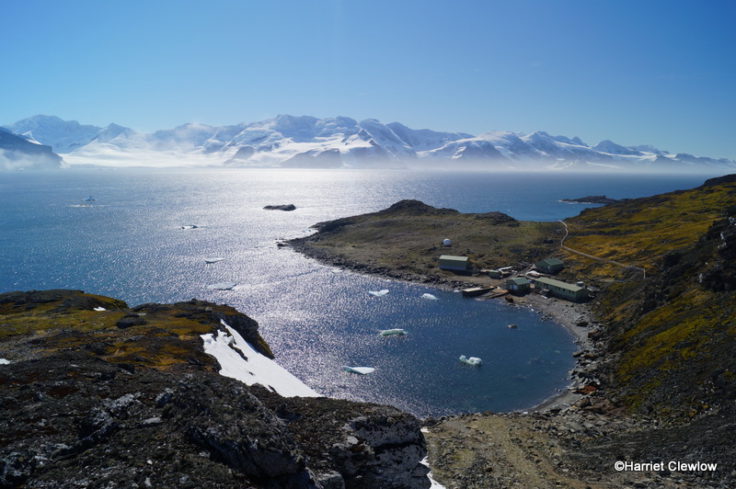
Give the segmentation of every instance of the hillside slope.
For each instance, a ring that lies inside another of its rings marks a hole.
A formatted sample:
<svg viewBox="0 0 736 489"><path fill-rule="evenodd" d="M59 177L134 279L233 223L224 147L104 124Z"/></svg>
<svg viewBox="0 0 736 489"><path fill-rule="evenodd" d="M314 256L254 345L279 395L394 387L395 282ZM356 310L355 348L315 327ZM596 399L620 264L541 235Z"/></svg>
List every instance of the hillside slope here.
<svg viewBox="0 0 736 489"><path fill-rule="evenodd" d="M644 280L639 272L593 261L568 252L567 259L574 271L608 284L595 308L607 326L609 357L605 370L609 385L624 404L634 411L662 415L693 416L733 402L736 398L736 332L736 174L710 180L700 187L641 199L636 199L584 211L580 216L567 220L571 235L566 244L572 248L612 260L645 268L648 277Z"/></svg>

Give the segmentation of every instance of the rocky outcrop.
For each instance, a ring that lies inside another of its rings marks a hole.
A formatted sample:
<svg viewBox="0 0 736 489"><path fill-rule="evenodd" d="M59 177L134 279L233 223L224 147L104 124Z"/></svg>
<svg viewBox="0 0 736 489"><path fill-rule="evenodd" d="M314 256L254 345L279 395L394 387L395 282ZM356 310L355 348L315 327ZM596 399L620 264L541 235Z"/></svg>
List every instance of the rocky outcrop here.
<svg viewBox="0 0 736 489"><path fill-rule="evenodd" d="M418 419L390 407L323 398L284 398L257 385L250 386L218 374L217 361L202 352L200 334L217 332L221 319L258 345L258 323L229 307L195 300L174 304L145 304L131 309L122 301L75 291L59 290L0 294L0 347L10 363L0 365L0 488L155 487L199 488L204 487L268 489L361 489L365 488L424 489L430 485L420 461L427 454Z"/></svg>
<svg viewBox="0 0 736 489"><path fill-rule="evenodd" d="M620 201L617 199L610 198L604 195L593 195L579 198L567 198L561 199L561 202L567 203L588 204L610 204L615 203Z"/></svg>
<svg viewBox="0 0 736 489"><path fill-rule="evenodd" d="M292 211L296 210L296 206L293 204L283 204L279 205L268 205L264 206L263 210L275 210L288 211Z"/></svg>

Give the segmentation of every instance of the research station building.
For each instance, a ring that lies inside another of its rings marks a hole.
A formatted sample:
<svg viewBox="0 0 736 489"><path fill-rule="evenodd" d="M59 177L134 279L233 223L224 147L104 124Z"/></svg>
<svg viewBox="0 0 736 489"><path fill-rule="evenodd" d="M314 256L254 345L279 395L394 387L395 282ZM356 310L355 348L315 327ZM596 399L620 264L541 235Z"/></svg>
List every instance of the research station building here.
<svg viewBox="0 0 736 489"><path fill-rule="evenodd" d="M536 263L535 264L535 268L539 271L550 274L556 274L564 268L564 263L560 260L556 258L546 258Z"/></svg>
<svg viewBox="0 0 736 489"><path fill-rule="evenodd" d="M464 256L444 255L439 256L439 267L441 270L445 270L457 272L465 272L469 271L470 265L469 258Z"/></svg>
<svg viewBox="0 0 736 489"><path fill-rule="evenodd" d="M536 290L543 293L548 292L550 295L575 302L583 302L589 298L589 294L587 289L580 285L567 283L559 280L545 277L533 278Z"/></svg>
<svg viewBox="0 0 736 489"><path fill-rule="evenodd" d="M514 277L506 281L506 289L511 293L515 295L523 295L529 293L531 289L531 283L529 279L522 277Z"/></svg>

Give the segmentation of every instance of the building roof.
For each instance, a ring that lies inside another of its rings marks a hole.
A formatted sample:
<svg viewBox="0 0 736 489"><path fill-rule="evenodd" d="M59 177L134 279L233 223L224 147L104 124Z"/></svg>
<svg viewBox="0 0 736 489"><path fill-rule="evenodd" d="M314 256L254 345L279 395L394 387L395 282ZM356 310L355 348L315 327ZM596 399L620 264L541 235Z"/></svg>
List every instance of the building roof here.
<svg viewBox="0 0 736 489"><path fill-rule="evenodd" d="M516 277L514 278L508 279L507 282L511 282L516 285L529 285L531 282L527 279L523 277Z"/></svg>
<svg viewBox="0 0 736 489"><path fill-rule="evenodd" d="M553 257L549 257L539 261L538 263L543 264L541 263L548 265L546 266L563 265L565 264L559 259Z"/></svg>
<svg viewBox="0 0 736 489"><path fill-rule="evenodd" d="M468 257L464 256L446 255L441 255L438 260L458 261L462 261L466 262L468 261Z"/></svg>
<svg viewBox="0 0 736 489"><path fill-rule="evenodd" d="M540 283L544 285L548 285L556 287L567 290L571 292L576 293L584 289L584 288L577 285L564 282L555 279L544 277L536 278L533 279L535 283Z"/></svg>

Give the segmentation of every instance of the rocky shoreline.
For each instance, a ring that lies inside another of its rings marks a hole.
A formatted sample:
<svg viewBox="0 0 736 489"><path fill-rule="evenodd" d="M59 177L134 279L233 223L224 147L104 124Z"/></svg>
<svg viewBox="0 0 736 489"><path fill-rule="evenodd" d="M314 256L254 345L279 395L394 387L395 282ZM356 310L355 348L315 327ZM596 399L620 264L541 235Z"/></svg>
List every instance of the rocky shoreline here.
<svg viewBox="0 0 736 489"><path fill-rule="evenodd" d="M554 298L548 298L535 294L529 294L525 296L512 298L513 302L508 302L501 299L484 299L501 301L508 307L527 307L542 315L550 318L568 331L579 348L575 353L576 365L571 372L569 385L562 391L554 394L537 405L529 407L528 411L543 411L568 407L584 397L586 386L599 384L592 372L597 365L593 360L599 357L603 351L603 344L590 339L589 333L596 330L600 326L596 320L589 304L581 303L574 303ZM309 245L309 237L291 239L285 243L293 249L325 265L349 271L388 279L429 286L449 291L478 285L479 281L471 276L459 276L455 281L433 274L421 275L408 271L394 270L384 267L378 267L356 262L330 254L324 250ZM598 389L587 387L588 393Z"/></svg>

